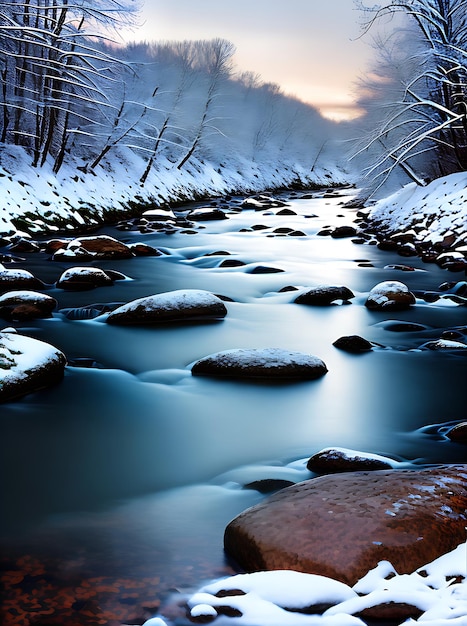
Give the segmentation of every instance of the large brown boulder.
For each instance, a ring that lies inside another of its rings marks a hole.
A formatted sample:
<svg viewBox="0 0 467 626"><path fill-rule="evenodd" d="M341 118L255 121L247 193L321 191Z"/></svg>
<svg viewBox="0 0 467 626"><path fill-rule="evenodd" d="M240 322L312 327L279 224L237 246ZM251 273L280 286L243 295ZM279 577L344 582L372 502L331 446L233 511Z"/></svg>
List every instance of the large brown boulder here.
<svg viewBox="0 0 467 626"><path fill-rule="evenodd" d="M467 497L467 465L451 465L421 470L384 470L373 472L357 472L319 477L282 490L264 502L242 513L227 526L225 533L225 549L246 571L289 569L327 576L352 585L382 560L390 561L398 573L408 573L448 552L465 540Z"/></svg>
<svg viewBox="0 0 467 626"><path fill-rule="evenodd" d="M62 379L66 363L66 359L62 352L50 345L38 340L18 334L12 329L6 329L0 332L0 402L5 402L30 393L57 383Z"/></svg>

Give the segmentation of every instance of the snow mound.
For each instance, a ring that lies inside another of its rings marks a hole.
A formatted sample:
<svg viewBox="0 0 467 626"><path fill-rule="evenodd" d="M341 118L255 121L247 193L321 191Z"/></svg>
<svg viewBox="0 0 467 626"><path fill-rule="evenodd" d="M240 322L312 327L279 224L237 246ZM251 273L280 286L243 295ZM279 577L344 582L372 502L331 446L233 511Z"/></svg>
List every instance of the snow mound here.
<svg viewBox="0 0 467 626"><path fill-rule="evenodd" d="M355 584L353 588L323 576L290 571L270 571L238 575L211 583L203 587L188 600L188 607L192 617L209 615L215 625L234 624L241 626L349 626L366 624L356 615L374 606L403 603L418 608L422 613L418 620L404 618L400 625L423 624L427 626L467 626L466 545L461 543L457 548L410 574L398 575L389 561L382 561ZM234 610L234 617L226 617L225 607ZM318 609L327 604L333 605L324 611ZM312 606L318 608L314 614Z"/></svg>

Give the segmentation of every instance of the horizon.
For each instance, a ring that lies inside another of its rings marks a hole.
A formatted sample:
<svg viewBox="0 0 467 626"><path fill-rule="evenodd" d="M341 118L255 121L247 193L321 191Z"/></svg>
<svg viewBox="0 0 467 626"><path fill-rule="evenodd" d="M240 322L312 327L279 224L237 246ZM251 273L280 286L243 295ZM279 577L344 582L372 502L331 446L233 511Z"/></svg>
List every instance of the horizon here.
<svg viewBox="0 0 467 626"><path fill-rule="evenodd" d="M237 49L233 59L238 72L249 71L259 75L262 81L278 84L283 92L317 108L324 117L338 121L355 119L362 113L357 104L357 82L371 58L370 47L359 38L358 12L348 0L330 0L325 4L303 0L291 0L286 7L268 4L267 0L256 0L254 4L246 0L227 1L220 9L215 0L200 0L196 6L185 0L157 0L157 3L144 2L141 12L139 27L120 31L123 42L224 38L232 42ZM330 23L331 28L322 27Z"/></svg>

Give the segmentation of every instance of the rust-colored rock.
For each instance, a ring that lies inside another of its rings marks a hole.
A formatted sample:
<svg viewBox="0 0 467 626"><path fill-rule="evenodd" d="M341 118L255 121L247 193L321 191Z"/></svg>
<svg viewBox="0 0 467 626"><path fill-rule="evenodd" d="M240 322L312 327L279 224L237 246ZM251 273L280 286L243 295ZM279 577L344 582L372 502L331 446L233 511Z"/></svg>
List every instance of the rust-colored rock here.
<svg viewBox="0 0 467 626"><path fill-rule="evenodd" d="M398 281L383 281L372 288L365 303L366 307L373 310L402 310L407 309L416 302L415 296L408 288L405 284Z"/></svg>
<svg viewBox="0 0 467 626"><path fill-rule="evenodd" d="M382 560L389 560L399 573L408 573L453 549L465 539L467 496L467 465L447 465L432 469L416 470L384 470L373 472L357 472L319 477L282 490L264 502L246 511L233 520L225 530L225 550L247 571L287 569L324 575L352 585Z"/></svg>

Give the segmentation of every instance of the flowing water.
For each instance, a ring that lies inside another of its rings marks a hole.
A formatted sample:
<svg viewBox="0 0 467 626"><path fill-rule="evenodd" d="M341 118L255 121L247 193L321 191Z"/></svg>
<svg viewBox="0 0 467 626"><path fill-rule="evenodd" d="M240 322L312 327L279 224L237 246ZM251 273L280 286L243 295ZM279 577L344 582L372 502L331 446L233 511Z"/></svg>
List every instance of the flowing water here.
<svg viewBox="0 0 467 626"><path fill-rule="evenodd" d="M175 289L200 288L228 297L226 318L219 322L158 327L121 327L105 324L105 317L72 321L59 312L49 319L15 325L23 332L59 347L71 361L62 384L0 407L0 456L2 467L2 538L4 580L9 583L3 604L4 624L139 624L153 614L174 588L194 588L204 580L233 572L223 553L222 536L227 521L265 496L243 485L266 478L298 481L311 477L302 460L326 446L337 446L383 454L418 464L465 461L465 447L423 430L425 426L465 420L466 355L416 349L445 330L465 326L465 308L445 299L429 304L420 299L408 312L371 312L363 305L369 290L381 280L401 280L414 290L436 290L442 282L461 280L461 276L369 246L316 235L324 226L350 224L356 211L342 207L346 198L315 192L312 198L286 197L296 215L278 215L278 210L231 212L227 220L198 223L192 234L179 230L172 234L108 228L101 230L126 242L141 241L165 251L163 256L93 263L101 268L118 270L129 278L109 287L83 292L47 291L59 301L59 309L106 302L126 302L139 297ZM190 364L202 357L224 349L278 347L314 354L324 360L330 372L320 380L276 385L191 377ZM347 285L355 294L352 304L312 307L294 304L295 292L280 290L286 286L311 287L321 284ZM64 269L83 262L50 261L44 254L27 254L22 265L48 283L54 283ZM383 346L363 355L351 355L331 345L339 336L357 334ZM393 320L423 323L424 331L393 332ZM282 269L281 273L251 274L256 264ZM301 230L306 236L281 236L273 230L282 227ZM218 267L225 258L242 260L246 266L226 268ZM408 262L416 271L402 271L387 266ZM96 367L78 367L81 358L93 361ZM217 251L229 252L231 256L209 255Z"/></svg>

